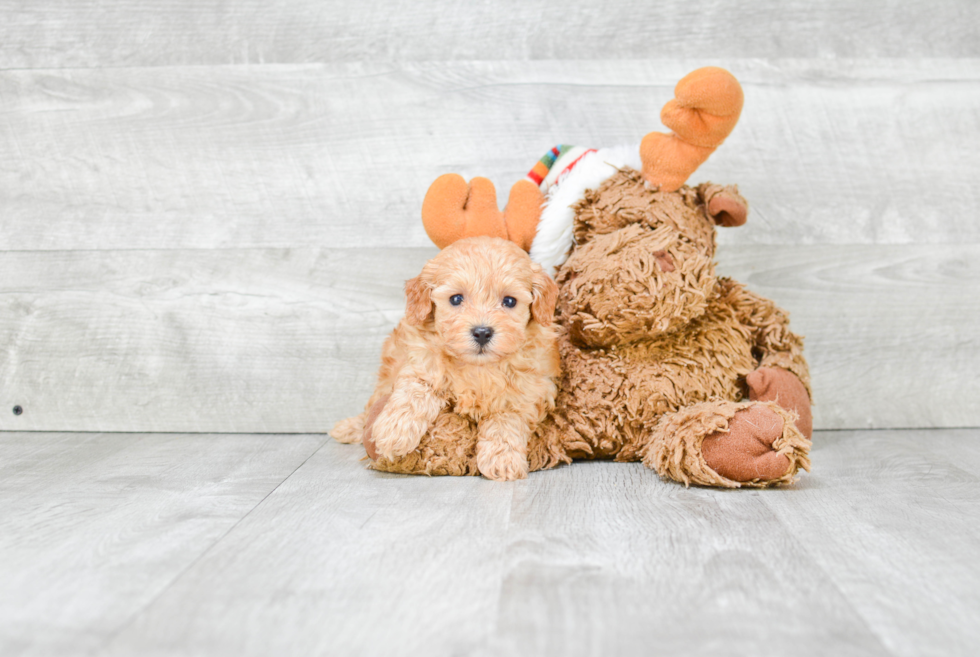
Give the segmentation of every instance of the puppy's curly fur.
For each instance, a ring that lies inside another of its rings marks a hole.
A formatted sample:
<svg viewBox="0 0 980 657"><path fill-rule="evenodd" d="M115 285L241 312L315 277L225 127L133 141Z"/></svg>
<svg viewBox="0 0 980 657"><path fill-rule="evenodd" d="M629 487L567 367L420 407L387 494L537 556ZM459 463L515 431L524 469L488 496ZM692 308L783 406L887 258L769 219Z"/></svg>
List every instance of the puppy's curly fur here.
<svg viewBox="0 0 980 657"><path fill-rule="evenodd" d="M471 419L477 426L476 462L481 474L493 480L524 479L528 474L527 441L537 425L554 408L559 362L556 334L552 326L558 286L518 245L500 238L476 237L453 242L425 265L420 275L406 283L407 314L385 342L376 387L362 414L337 423L330 435L341 442L364 442L373 458L392 459L411 453L443 413ZM460 428L468 440L473 440L468 428Z"/></svg>

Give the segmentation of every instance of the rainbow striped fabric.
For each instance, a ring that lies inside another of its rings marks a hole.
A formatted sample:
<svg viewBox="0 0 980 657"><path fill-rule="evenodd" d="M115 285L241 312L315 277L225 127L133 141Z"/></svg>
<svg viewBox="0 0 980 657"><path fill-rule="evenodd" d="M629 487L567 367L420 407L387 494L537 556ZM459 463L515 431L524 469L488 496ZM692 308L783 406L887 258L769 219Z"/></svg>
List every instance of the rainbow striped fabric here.
<svg viewBox="0 0 980 657"><path fill-rule="evenodd" d="M544 193L564 175L570 171L584 156L596 150L582 147L560 144L549 150L535 165L525 178L538 186Z"/></svg>

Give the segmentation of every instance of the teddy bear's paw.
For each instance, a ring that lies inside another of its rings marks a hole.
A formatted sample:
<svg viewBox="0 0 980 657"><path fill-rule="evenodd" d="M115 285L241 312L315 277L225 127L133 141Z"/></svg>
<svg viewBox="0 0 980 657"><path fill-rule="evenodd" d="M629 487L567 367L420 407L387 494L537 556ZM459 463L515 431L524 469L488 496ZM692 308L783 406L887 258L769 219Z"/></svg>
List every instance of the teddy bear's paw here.
<svg viewBox="0 0 980 657"><path fill-rule="evenodd" d="M781 407L797 414L796 425L802 434L809 440L812 436L812 415L810 398L805 386L795 374L784 369L776 367L762 367L746 375L746 382L749 388L749 398L753 401L769 401L777 403Z"/></svg>
<svg viewBox="0 0 980 657"><path fill-rule="evenodd" d="M337 442L348 444L361 442L364 429L365 414L364 413L337 422L331 430L330 434Z"/></svg>
<svg viewBox="0 0 980 657"><path fill-rule="evenodd" d="M776 480L785 477L792 466L790 459L774 447L774 443L784 434L784 418L766 405L758 404L739 410L729 422L728 431L712 433L704 438L702 444L702 456L709 467L722 476L737 482Z"/></svg>
<svg viewBox="0 0 980 657"><path fill-rule="evenodd" d="M481 441L477 447L477 465L481 474L489 479L499 481L509 481L527 478L529 470L528 458L526 453L503 445L499 445L488 441Z"/></svg>

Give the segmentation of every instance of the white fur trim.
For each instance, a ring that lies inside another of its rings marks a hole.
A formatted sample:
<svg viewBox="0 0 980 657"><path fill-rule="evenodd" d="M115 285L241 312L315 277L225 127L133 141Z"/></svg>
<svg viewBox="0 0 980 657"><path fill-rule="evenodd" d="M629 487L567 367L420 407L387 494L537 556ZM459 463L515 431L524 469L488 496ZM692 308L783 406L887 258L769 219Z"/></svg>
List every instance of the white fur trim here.
<svg viewBox="0 0 980 657"><path fill-rule="evenodd" d="M638 144L632 145L601 149L596 152L585 155L573 168L549 189L530 252L531 258L553 275L558 267L565 261L573 244L574 213L571 207L583 197L586 190L595 188L623 167L642 169Z"/></svg>

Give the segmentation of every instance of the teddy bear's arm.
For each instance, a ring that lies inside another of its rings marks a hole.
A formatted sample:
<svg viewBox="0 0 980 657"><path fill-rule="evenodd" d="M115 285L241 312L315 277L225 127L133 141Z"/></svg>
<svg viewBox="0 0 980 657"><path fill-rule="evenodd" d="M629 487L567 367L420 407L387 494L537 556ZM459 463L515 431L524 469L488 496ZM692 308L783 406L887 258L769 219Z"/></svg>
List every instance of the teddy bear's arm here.
<svg viewBox="0 0 980 657"><path fill-rule="evenodd" d="M721 278L720 283L726 300L735 313L737 320L750 331L753 353L757 363L756 369L746 374L745 380L750 400L762 402L775 402L798 415L796 425L808 440L812 434L811 391L808 365L803 356L803 338L789 330L789 316L771 301L753 293L731 280Z"/></svg>
<svg viewBox="0 0 980 657"><path fill-rule="evenodd" d="M800 469L809 470L809 451L812 428L808 366L802 354L803 340L789 329L789 316L772 302L749 291L730 279L719 279L721 305L727 307L750 337L756 368L745 376L748 401L710 400L694 404L664 415L653 430L641 453L644 462L663 476L688 484L715 486L769 486L790 483Z"/></svg>
<svg viewBox="0 0 980 657"><path fill-rule="evenodd" d="M739 322L752 333L753 353L757 362L757 369L768 368L780 368L795 374L811 396L809 368L803 354L803 337L789 330L789 315L772 302L746 289L740 284L728 279L721 279L720 283L724 292L725 300L731 305Z"/></svg>
<svg viewBox="0 0 980 657"><path fill-rule="evenodd" d="M695 404L665 415L655 428L642 453L644 462L663 476L688 484L715 486L773 486L792 482L800 468L809 470L809 450L812 427L808 366L802 354L803 338L789 330L789 316L772 302L749 291L730 279L720 279L721 299L734 312L737 321L750 333L757 369L747 373L745 379L749 394L749 401L712 400Z"/></svg>

